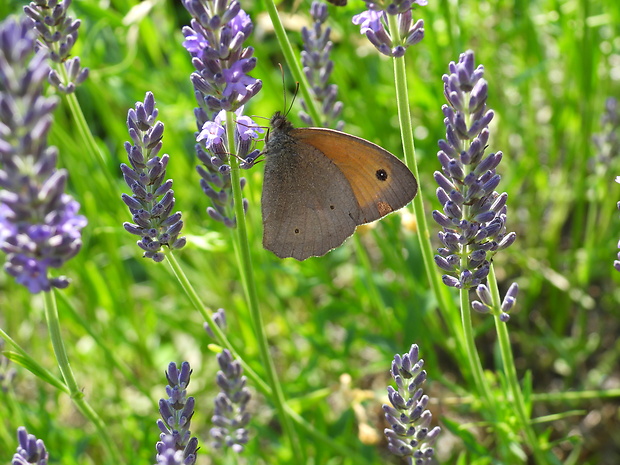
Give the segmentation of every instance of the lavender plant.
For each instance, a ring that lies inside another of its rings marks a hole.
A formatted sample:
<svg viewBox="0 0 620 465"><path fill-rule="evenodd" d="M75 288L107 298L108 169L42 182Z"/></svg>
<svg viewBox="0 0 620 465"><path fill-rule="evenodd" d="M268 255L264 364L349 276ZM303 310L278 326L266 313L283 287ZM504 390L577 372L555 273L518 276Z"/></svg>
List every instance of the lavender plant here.
<svg viewBox="0 0 620 465"><path fill-rule="evenodd" d="M212 419L214 427L209 431L214 440L211 445L217 448L228 447L235 452L239 453L244 450L244 446L248 441L248 432L246 428L251 416L246 410L247 404L250 398L250 391L245 387L247 379L243 374L243 369L238 361L233 359L231 353L225 349L216 356L221 369L216 376L216 381L221 390L215 398L215 410Z"/></svg>
<svg viewBox="0 0 620 465"><path fill-rule="evenodd" d="M436 264L447 273L442 277L444 284L461 289L476 287L487 277L490 269L490 261L497 252L510 246L517 236L514 232L506 233L506 193L498 194L495 190L501 179L495 170L502 158L502 152L492 153L485 157L484 153L489 137L488 125L495 114L486 107L487 83L483 78L484 69L481 65L474 69L474 55L471 50L461 55L458 63L451 62L449 66L451 74L443 76L444 94L449 104L442 107L447 140L440 140L438 158L442 166L442 172L435 172L434 177L439 186L437 196L443 208L443 212L433 210L433 218L444 229L438 234L443 247L439 248L435 260Z"/></svg>
<svg viewBox="0 0 620 465"><path fill-rule="evenodd" d="M25 427L19 427L17 431L17 436L19 444L12 460L12 465L29 465L33 464L38 465L47 465L49 456L44 443L41 439L37 439L34 435L28 434Z"/></svg>
<svg viewBox="0 0 620 465"><path fill-rule="evenodd" d="M16 20L9 18L0 25L0 120L0 188L0 247L7 255L4 269L32 293L48 291L53 287L62 288L68 286L69 280L64 276L50 277L50 268L59 268L78 253L81 247L81 230L86 224L86 219L78 214L79 204L69 195L64 192L67 180L67 172L56 167L58 152L56 148L47 146L47 136L52 124L52 114L58 99L43 97L43 84L49 70L44 50L35 51L32 21L28 19Z"/></svg>
<svg viewBox="0 0 620 465"><path fill-rule="evenodd" d="M195 147L198 159L203 163L196 168L201 177L200 183L204 193L212 200L212 206L207 208L208 215L230 227L235 227L236 222L234 213L229 159L231 152L240 159L247 159L251 162L258 155L258 151L253 149L253 142L258 137L256 125L250 118L242 116L243 105L261 90L262 82L248 75L255 67L257 62L252 47L244 47L244 43L253 30L253 25L249 16L242 10L238 1L194 0L184 0L183 5L192 16L191 27L183 27L184 45L192 57L192 63L196 70L190 77L199 107L194 110L199 133ZM225 124L225 111L235 112L237 122L234 135L234 147L229 145ZM245 179L240 179L241 187L245 186ZM243 199L244 207L247 210L247 200Z"/></svg>
<svg viewBox="0 0 620 465"><path fill-rule="evenodd" d="M327 5L318 1L312 1L310 12L314 22L312 29L302 27L302 34L304 49L301 53L303 69L314 96L320 105L324 120L320 122L314 122L311 116L307 113L308 109L304 100L300 99L304 111L300 111L299 116L307 125L312 126L332 127L333 124L336 130L341 130L344 125L344 120L336 121L342 112L343 105L341 101L336 101L338 89L337 84L328 84L335 63L329 57L334 44L330 41L331 28L323 26L328 17Z"/></svg>
<svg viewBox="0 0 620 465"><path fill-rule="evenodd" d="M161 157L157 156L161 150L164 124L156 120L159 111L155 108L155 101L152 92L147 92L144 102L137 102L134 109L128 110L127 126L134 145L125 141L125 147L131 166L120 164L126 182L131 189L133 195L122 194L122 198L132 214L133 223L124 222L124 227L129 233L142 237L137 243L144 252L144 257L159 262L163 260L165 255L161 247L166 246L171 250L180 249L186 245L186 237L178 238L183 226L181 211L171 214L175 201L174 192L171 188L173 183L171 179L164 181L169 157L166 153Z"/></svg>
<svg viewBox="0 0 620 465"><path fill-rule="evenodd" d="M414 5L425 6L428 2L424 0L380 0L376 1L365 0L367 10L353 17L353 24L359 25L361 34L364 34L380 53L390 57L403 57L407 48L420 42L424 36L424 23L421 19L413 23L412 9ZM388 14L397 20L390 25Z"/></svg>
<svg viewBox="0 0 620 465"><path fill-rule="evenodd" d="M58 70L49 69L48 82L62 93L67 94L73 93L78 85L87 79L89 72L88 68L82 68L79 57L70 58L71 51L78 37L78 30L81 24L81 20L75 20L68 15L68 9L71 4L71 0L37 0L24 7L24 13L34 21L33 26L38 36L37 49L44 50L51 62L64 66L63 76L59 75Z"/></svg>
<svg viewBox="0 0 620 465"><path fill-rule="evenodd" d="M385 435L388 440L388 448L394 455L405 458L407 464L414 465L430 464L435 452L433 446L441 430L437 425L429 431L432 415L430 411L426 409L429 399L428 395L424 395L421 386L426 379L426 371L422 369L424 362L419 356L419 347L414 343L408 352L402 355L396 354L392 363L391 374L397 386L397 390L388 385L388 395L391 405L383 405L386 420L391 427L384 430Z"/></svg>
<svg viewBox="0 0 620 465"><path fill-rule="evenodd" d="M193 465L196 460L196 455L198 448L198 438L191 437L190 422L194 413L194 407L195 401L193 397L186 397L186 389L189 384L192 371L188 362L183 362L180 371L174 362L171 362L166 373L168 384L165 389L169 399L160 399L159 408L162 419L157 420L157 424L161 431L160 440L156 445L158 463L182 463L186 465ZM182 462L166 461L179 456L180 454L171 453L173 449L177 451L182 451Z"/></svg>

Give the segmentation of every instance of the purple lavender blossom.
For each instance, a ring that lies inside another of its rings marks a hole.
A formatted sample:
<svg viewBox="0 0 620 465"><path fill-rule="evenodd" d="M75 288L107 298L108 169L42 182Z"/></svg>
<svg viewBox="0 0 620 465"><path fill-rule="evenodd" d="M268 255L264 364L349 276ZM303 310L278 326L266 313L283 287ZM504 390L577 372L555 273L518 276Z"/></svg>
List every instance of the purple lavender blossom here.
<svg viewBox="0 0 620 465"><path fill-rule="evenodd" d="M25 427L19 427L17 431L17 436L19 444L12 460L12 465L29 465L33 464L40 465L47 465L49 457L43 441L28 433Z"/></svg>
<svg viewBox="0 0 620 465"><path fill-rule="evenodd" d="M215 398L215 410L212 419L214 426L209 432L213 438L212 446L216 448L229 447L235 452L240 453L244 450L244 446L248 441L248 432L246 427L250 419L250 414L245 410L250 397L250 391L245 387L247 379L243 375L243 369L238 361L233 359L231 353L225 348L217 357L221 370L217 372L216 381L221 390Z"/></svg>
<svg viewBox="0 0 620 465"><path fill-rule="evenodd" d="M425 6L429 3L425 0L395 0L391 1L383 0L365 0L368 9L352 18L353 24L360 25L360 32L365 35L380 53L392 57L402 57L409 46L419 43L424 38L424 23L421 19L413 23L412 9L414 5ZM387 15L397 15L398 31L389 31Z"/></svg>
<svg viewBox="0 0 620 465"><path fill-rule="evenodd" d="M192 63L196 69L191 78L195 88L197 101L200 107L195 111L200 127L207 121L211 120L221 110L233 111L243 105L261 89L263 82L248 75L256 66L256 58L252 56L254 49L250 47L243 47L244 42L253 30L253 25L248 15L241 9L239 1L191 0L183 0L183 4L192 17L191 26L182 28L185 39L184 46L192 56Z"/></svg>
<svg viewBox="0 0 620 465"><path fill-rule="evenodd" d="M302 27L302 34L304 49L301 53L301 58L304 72L315 98L321 104L321 112L325 119L320 122L314 122L308 113L307 103L301 98L301 103L304 110L299 113L300 118L309 126L331 127L335 123L335 129L341 130L344 125L344 120L336 121L342 111L343 105L341 101L336 101L338 89L336 84L327 84L335 63L329 58L333 45L329 39L331 31L329 27L323 28L323 23L328 19L328 12L327 5L318 1L313 1L310 10L314 23L312 29Z"/></svg>
<svg viewBox="0 0 620 465"><path fill-rule="evenodd" d="M243 106L262 89L262 82L248 75L255 67L257 62L252 47L244 47L244 42L254 29L251 19L241 8L238 0L183 0L183 4L192 17L191 26L182 28L185 39L183 45L192 56L192 63L196 70L190 77L193 84L198 105L195 110L198 132L195 148L198 158L203 164L196 167L201 179L200 183L204 193L212 200L212 206L207 208L207 214L231 228L237 226L234 213L229 161L230 154L248 162L241 164L241 168L248 168L259 153L253 146L257 126L251 119L242 116ZM224 124L225 116L221 111L234 111L236 116L235 147L228 147ZM241 189L245 184L245 179L241 178ZM247 200L244 198L244 208L247 209Z"/></svg>
<svg viewBox="0 0 620 465"><path fill-rule="evenodd" d="M433 446L441 430L438 426L429 431L429 426L432 419L432 413L426 409L429 399L428 395L423 395L422 385L426 379L426 372L422 368L425 361L418 359L419 347L413 343L409 352L402 355L396 354L392 363L391 374L397 386L397 390L389 385L387 389L391 406L385 404L382 406L385 413L385 417L390 426L383 431L388 440L388 449L395 455L406 459L406 463L419 465L430 464L434 453Z"/></svg>
<svg viewBox="0 0 620 465"><path fill-rule="evenodd" d="M122 194L122 198L132 214L134 223L124 223L125 230L142 238L137 245L145 251L143 256L160 263L164 258L163 245L172 250L182 248L186 243L185 237L178 238L183 226L181 212L171 213L175 202L172 179L164 181L169 156L165 154L160 158L157 153L161 150L164 124L156 120L159 111L155 108L155 101L152 92L147 92L144 102L137 102L135 108L128 111L127 126L134 145L125 141L125 146L131 166L120 164L126 182L131 189L133 195Z"/></svg>
<svg viewBox="0 0 620 465"><path fill-rule="evenodd" d="M174 362L171 362L166 373L167 381L166 392L169 398L160 400L159 408L162 419L157 420L157 424L161 432L160 439L156 446L158 464L174 464L193 465L196 461L196 455L198 448L198 441L196 437L191 437L190 422L194 412L195 401L193 397L186 397L186 389L189 383L192 371L188 362L183 362L180 371ZM174 450L182 452L175 455ZM177 459L183 459L179 462L173 461Z"/></svg>
<svg viewBox="0 0 620 465"><path fill-rule="evenodd" d="M33 27L38 36L37 48L45 50L49 59L55 63L64 64L68 79L65 83L56 70L50 69L48 77L49 83L62 93L67 94L73 93L78 85L86 80L89 72L88 68L82 68L79 57L69 58L71 50L78 37L78 30L81 24L80 20L75 20L67 15L68 9L71 4L71 0L37 0L24 7L24 11L27 16L33 19L34 23Z"/></svg>
<svg viewBox="0 0 620 465"><path fill-rule="evenodd" d="M156 458L156 465L190 465L195 463L195 456L193 457L184 458L183 450L178 450L176 447L176 442L173 436L169 435L162 435L161 440L156 446L157 453Z"/></svg>
<svg viewBox="0 0 620 465"><path fill-rule="evenodd" d="M223 110L215 116L213 121L207 121L198 134L195 148L198 158L203 164L196 167L197 171L201 177L200 184L203 191L212 201L212 206L207 208L207 213L214 219L233 229L236 225L236 220L234 216L232 189L229 160L230 152L227 147L227 140L225 124L225 111ZM242 115L243 106L235 111L235 145L236 155L243 161L239 167L244 168L252 166L252 162L260 152L253 147L259 133L264 132L248 117ZM246 182L245 178L241 178L241 189L245 186ZM247 211L248 205L247 199L243 199L245 211Z"/></svg>
<svg viewBox="0 0 620 465"><path fill-rule="evenodd" d="M512 283L507 292L499 308L495 308L490 291L485 284L477 285L476 292L481 301L474 300L471 304L473 309L481 313L497 313L501 321L506 322L510 319L509 313L515 305L518 291L518 287L517 283Z"/></svg>
<svg viewBox="0 0 620 465"><path fill-rule="evenodd" d="M501 178L495 171L502 158L502 152L493 153L483 158L489 137L488 125L494 116L493 111L486 108L487 83L482 77L485 70L481 65L474 69L474 55L471 50L461 55L458 63L451 62L449 67L452 74L443 76L445 95L450 105L444 105L442 109L445 116L446 140L440 140L438 158L442 166L442 172L435 172L435 179L439 186L437 196L443 207L443 212L433 211L433 218L443 229L438 236L443 245L435 257L436 264L449 274L443 276L444 284L461 289L476 287L486 278L490 270L490 262L495 253L510 246L516 238L515 232L506 233L506 193L498 194L495 190Z"/></svg>
<svg viewBox="0 0 620 465"><path fill-rule="evenodd" d="M227 328L226 314L224 309L220 307L213 315L213 319L216 325L224 332ZM205 322L204 324L204 328L207 333L212 339L217 339L212 329L209 324Z"/></svg>
<svg viewBox="0 0 620 465"><path fill-rule="evenodd" d="M0 116L0 155L0 189L0 248L7 254L5 270L32 293L69 286L67 277L49 277L49 268L59 268L78 253L81 247L81 230L86 224L86 218L77 214L80 205L69 195L64 192L68 172L56 168L58 153L56 147L47 147L47 136L52 123L52 112L57 104L57 99L43 97L43 84L49 69L46 63L45 51L35 51L35 40L32 30L32 20L25 18L19 22L10 18L0 24L0 108L5 109Z"/></svg>

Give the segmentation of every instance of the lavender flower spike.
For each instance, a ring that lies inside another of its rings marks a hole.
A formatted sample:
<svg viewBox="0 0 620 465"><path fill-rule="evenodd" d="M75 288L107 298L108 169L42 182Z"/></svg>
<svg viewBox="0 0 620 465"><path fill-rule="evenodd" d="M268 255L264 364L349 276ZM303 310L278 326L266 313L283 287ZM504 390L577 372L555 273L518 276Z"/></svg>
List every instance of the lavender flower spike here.
<svg viewBox="0 0 620 465"><path fill-rule="evenodd" d="M310 10L314 22L312 30L302 27L302 34L304 49L301 53L301 58L304 72L308 80L312 93L321 106L321 112L325 119L315 123L307 113L308 107L302 98L301 103L305 111L300 112L300 118L309 126L331 127L335 122L335 129L341 130L344 125L344 121L334 121L340 116L343 106L342 102L336 101L338 86L334 84L327 84L335 63L329 57L333 44L329 39L331 31L330 27L322 28L328 16L327 4L314 0Z"/></svg>
<svg viewBox="0 0 620 465"><path fill-rule="evenodd" d="M391 373L398 389L388 386L388 395L391 405L382 405L386 419L390 426L383 431L388 440L388 448L394 455L405 458L408 465L419 465L430 464L434 453L433 446L441 430L438 426L429 431L429 426L432 419L432 413L426 409L429 399L428 395L423 395L422 385L426 379L426 372L422 368L425 361L418 359L419 347L413 343L409 352L402 355L396 354L392 363Z"/></svg>
<svg viewBox="0 0 620 465"><path fill-rule="evenodd" d="M437 195L444 211L433 211L434 220L444 229L438 234L443 247L439 248L435 260L437 265L449 274L443 275L443 283L463 290L478 286L487 276L490 270L490 261L497 252L510 246L516 238L515 232L506 233L507 193L498 194L495 190L501 178L495 171L503 156L501 152L484 155L489 137L488 125L495 114L486 107L487 83L482 77L485 69L481 66L475 68L473 51L469 51L461 55L458 63L451 62L449 67L452 74L443 76L444 92L449 104L442 107L447 140L440 140L438 158L442 166L442 172L435 172L434 177L438 184Z"/></svg>
<svg viewBox="0 0 620 465"><path fill-rule="evenodd" d="M353 24L360 25L360 32L365 35L380 53L392 57L403 57L408 46L415 45L424 38L424 23L422 19L413 23L412 9L414 5L427 6L427 0L364 0L368 9L362 13L353 17ZM394 31L389 30L387 15L397 16L398 30Z"/></svg>
<svg viewBox="0 0 620 465"><path fill-rule="evenodd" d="M156 120L158 111L155 107L155 101L152 92L147 92L144 102L137 102L135 108L129 110L127 124L134 145L126 141L125 146L131 166L120 164L126 182L132 191L132 196L123 193L122 198L132 214L134 223L124 223L125 230L142 238L136 244L145 251L143 256L158 262L163 261L162 245L172 250L182 248L186 243L185 237L178 238L183 226L180 212L172 213L175 201L171 179L164 181L169 156L165 154L160 158L157 153L161 150L164 124Z"/></svg>
<svg viewBox="0 0 620 465"><path fill-rule="evenodd" d="M248 442L248 432L246 428L251 416L245 410L250 397L250 391L245 387L247 378L242 375L243 371L241 365L237 360L233 360L231 353L226 349L216 356L221 369L217 374L216 381L221 390L215 398L215 410L212 419L214 427L209 431L214 440L212 445L217 448L228 447L238 454L244 450L243 445Z"/></svg>
<svg viewBox="0 0 620 465"><path fill-rule="evenodd" d="M12 460L12 465L29 465L33 464L40 465L47 465L49 457L43 441L28 433L25 427L18 427L17 434L19 444Z"/></svg>
<svg viewBox="0 0 620 465"><path fill-rule="evenodd" d="M161 431L160 440L156 445L158 464L176 464L191 465L195 464L198 447L198 441L196 437L192 437L189 429L191 419L194 413L194 407L195 401L193 397L186 397L186 389L189 383L192 371L188 362L183 362L180 371L174 362L170 362L166 376L169 384L165 387L169 398L160 400L159 405L161 418L156 422ZM182 454L170 453L175 450L182 451ZM173 461L178 458L182 458L181 462Z"/></svg>
<svg viewBox="0 0 620 465"><path fill-rule="evenodd" d="M78 85L85 81L89 72L88 68L82 68L79 57L69 58L71 50L77 40L78 32L81 22L73 19L67 15L68 9L71 4L71 0L37 0L24 7L25 14L34 20L34 29L38 36L37 48L45 50L50 60L55 63L64 64L67 75L68 81L64 82L56 70L50 70L47 81L61 92L67 94L73 93Z"/></svg>
<svg viewBox="0 0 620 465"><path fill-rule="evenodd" d="M49 277L49 268L59 268L78 253L81 247L81 230L86 224L86 218L77 214L80 205L69 195L64 192L68 172L56 168L58 153L56 147L47 147L47 136L52 124L52 114L58 99L43 97L43 85L49 69L43 51L34 52L35 44L32 29L32 20L25 18L20 23L10 18L0 24L0 108L4 109L0 114L0 183L0 249L7 254L5 270L32 293L69 286L68 278L62 277Z"/></svg>
<svg viewBox="0 0 620 465"><path fill-rule="evenodd" d="M192 16L191 27L182 28L185 39L183 45L190 53L195 71L190 78L193 84L198 106L194 111L199 132L195 148L198 158L204 164L196 168L202 178L200 182L204 192L211 200L213 206L207 209L207 214L231 228L236 226L236 219L233 212L233 203L229 161L230 153L249 162L241 168L250 167L259 152L252 147L257 135L256 125L250 118L242 116L243 106L262 89L262 82L248 75L256 66L257 60L253 55L254 48L243 46L254 28L249 16L241 8L238 0L183 0L183 5ZM234 111L236 115L235 147L227 147L227 138L224 125L225 117L223 111ZM241 178L241 189L245 184L245 179ZM247 200L244 198L244 208L247 209Z"/></svg>

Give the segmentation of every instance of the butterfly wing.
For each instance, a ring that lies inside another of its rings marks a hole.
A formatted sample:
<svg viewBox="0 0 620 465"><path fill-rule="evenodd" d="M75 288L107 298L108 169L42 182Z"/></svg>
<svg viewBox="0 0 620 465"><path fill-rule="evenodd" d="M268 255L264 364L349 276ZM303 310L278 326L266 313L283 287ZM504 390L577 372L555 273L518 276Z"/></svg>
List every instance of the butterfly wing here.
<svg viewBox="0 0 620 465"><path fill-rule="evenodd" d="M343 243L355 230L359 209L352 188L338 167L317 149L300 141L289 139L285 145L287 150L267 151L262 198L263 234L263 246L281 258L290 257L303 260L311 256L320 256Z"/></svg>
<svg viewBox="0 0 620 465"><path fill-rule="evenodd" d="M317 149L332 161L347 179L359 206L358 216L354 218L358 225L374 221L406 205L413 199L417 192L417 181L406 165L388 151L377 145L358 137L330 129L314 128L301 128L292 130L291 134L298 142L303 142Z"/></svg>

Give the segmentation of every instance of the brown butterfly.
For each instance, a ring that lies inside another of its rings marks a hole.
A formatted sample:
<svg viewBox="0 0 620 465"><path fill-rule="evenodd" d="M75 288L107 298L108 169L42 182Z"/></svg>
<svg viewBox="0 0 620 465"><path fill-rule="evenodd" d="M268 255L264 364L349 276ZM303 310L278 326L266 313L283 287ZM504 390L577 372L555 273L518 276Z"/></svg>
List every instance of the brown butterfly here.
<svg viewBox="0 0 620 465"><path fill-rule="evenodd" d="M388 151L364 139L335 130L319 128L295 128L279 111L270 120L271 129L266 139L264 184L262 196L263 236L263 246L281 258L290 257L300 260L313 256L320 256L340 245L355 232L356 226L374 221L408 204L417 194L417 181L406 165Z"/></svg>

